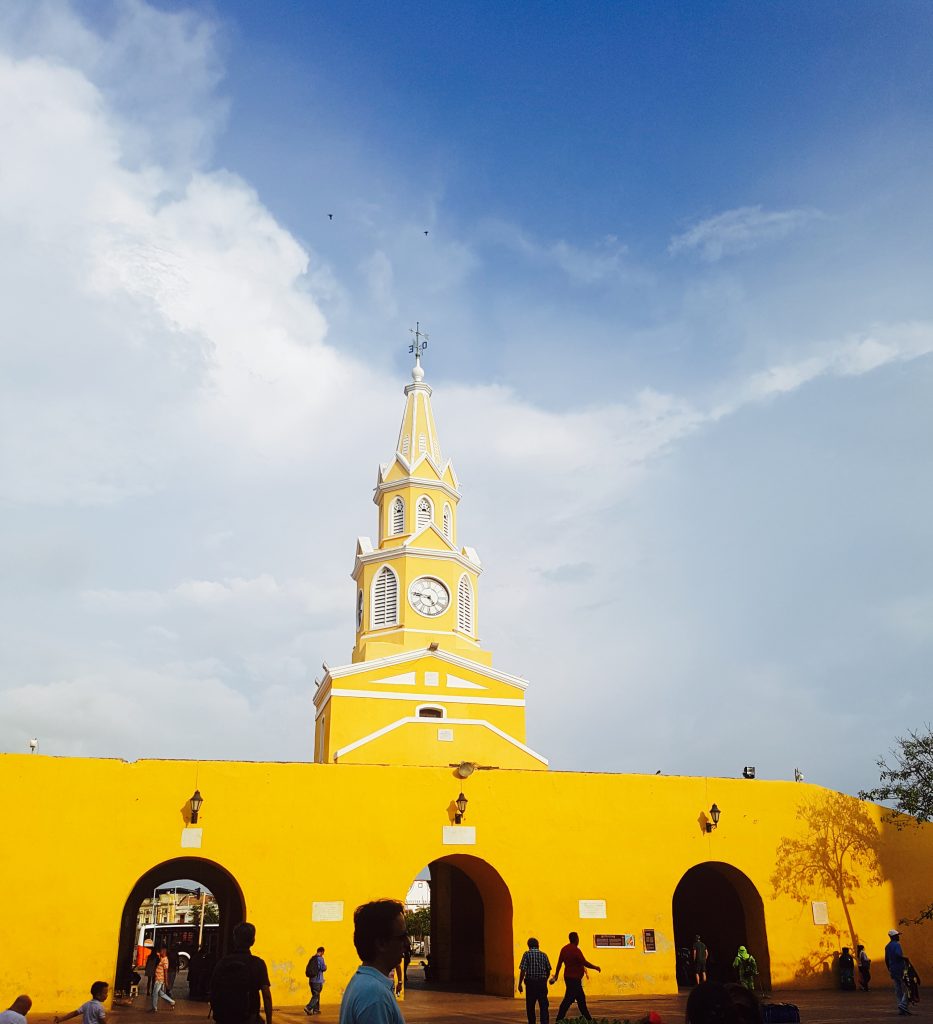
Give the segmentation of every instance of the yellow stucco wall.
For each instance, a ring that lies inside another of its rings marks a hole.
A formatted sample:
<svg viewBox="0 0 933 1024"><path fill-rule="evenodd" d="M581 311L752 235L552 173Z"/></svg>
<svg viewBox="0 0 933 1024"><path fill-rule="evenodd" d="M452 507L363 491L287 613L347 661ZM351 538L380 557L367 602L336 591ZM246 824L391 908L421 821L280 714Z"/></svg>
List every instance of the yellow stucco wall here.
<svg viewBox="0 0 933 1024"><path fill-rule="evenodd" d="M318 943L328 948L328 1000L336 1001L358 962L352 947L352 909L368 899L385 896L403 899L415 874L436 858L454 854L479 858L501 875L512 901L511 963L500 951L493 974L513 979L528 935L534 934L554 959L569 929L580 931L582 949L604 969L587 983L593 995L672 992L675 987L671 896L684 873L697 863L724 862L745 873L763 898L774 987L829 984L819 965L850 939L813 924L809 900L827 900L832 926L845 925L840 901L799 869L793 878L807 902L773 894L773 877L790 862L778 854L782 840L807 839L818 855L821 841L815 825L820 809L840 819L853 812L869 853L853 869L862 887L849 889L849 913L878 970L887 929L898 919L915 915L929 898L933 828L899 831L882 824L882 810L806 784L702 778L517 771L482 771L461 782L450 769L359 765L103 760L4 755L0 757L0 791L5 795L7 832L0 854L8 908L0 953L0 992L30 992L39 1012L70 1010L84 999L91 980L114 978L120 917L133 884L153 866L180 856L198 856L219 864L236 878L258 933L256 950L269 964L276 1001L296 1006L307 998L304 963ZM443 830L460 787L470 799L466 824L477 829L473 846L444 846ZM904 945L923 976L933 969L933 926L906 929ZM201 849L180 848L188 801L196 782L204 798ZM636 949L593 950L595 933L635 933ZM313 923L313 901L344 901L343 921ZM579 900L606 900L605 920L580 919ZM715 800L723 813L718 829L706 834L703 814ZM656 928L658 953L642 951L643 928Z"/></svg>

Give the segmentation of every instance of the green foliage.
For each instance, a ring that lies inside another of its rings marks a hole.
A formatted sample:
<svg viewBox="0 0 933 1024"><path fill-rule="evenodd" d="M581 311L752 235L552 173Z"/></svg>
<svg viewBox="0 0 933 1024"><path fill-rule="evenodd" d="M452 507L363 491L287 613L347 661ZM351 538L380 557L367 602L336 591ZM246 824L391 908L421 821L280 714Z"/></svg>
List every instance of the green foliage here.
<svg viewBox="0 0 933 1024"><path fill-rule="evenodd" d="M883 757L876 762L880 770L880 786L860 793L861 799L893 803L888 820L898 828L916 827L933 819L933 734L928 724L924 732L910 731L906 736L897 738L898 748L891 752L890 763ZM933 902L914 918L902 920L901 924L918 923L933 919Z"/></svg>
<svg viewBox="0 0 933 1024"><path fill-rule="evenodd" d="M206 903L204 909L204 924L216 924L220 921L218 904L210 897ZM193 907L192 914L192 920L195 925L199 927L201 909L200 905Z"/></svg>
<svg viewBox="0 0 933 1024"><path fill-rule="evenodd" d="M860 793L862 799L884 802L894 802L890 819L899 827L933 820L933 733L928 725L925 733L909 732L907 736L897 738L899 748L891 752L891 765L883 758L878 760L881 785L871 790Z"/></svg>
<svg viewBox="0 0 933 1024"><path fill-rule="evenodd" d="M430 934L431 916L430 907L421 907L415 910L406 910L405 914L407 930L410 936L421 939Z"/></svg>

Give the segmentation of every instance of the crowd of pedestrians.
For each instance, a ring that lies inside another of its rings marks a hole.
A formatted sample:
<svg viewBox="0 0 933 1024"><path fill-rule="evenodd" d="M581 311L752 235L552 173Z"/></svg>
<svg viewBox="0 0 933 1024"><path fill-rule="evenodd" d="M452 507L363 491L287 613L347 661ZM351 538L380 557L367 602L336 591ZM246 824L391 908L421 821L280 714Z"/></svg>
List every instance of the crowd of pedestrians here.
<svg viewBox="0 0 933 1024"><path fill-rule="evenodd" d="M403 967L411 957L404 907L399 901L384 899L364 904L355 910L353 941L361 963L344 991L339 1010L339 1024L405 1024L397 999L402 987ZM205 986L211 1005L211 1017L219 1024L272 1024L273 1010L270 979L265 961L251 952L257 935L254 925L244 922L234 927L232 949L214 965ZM691 950L693 988L687 1001L686 1024L760 1024L763 1018L755 990L759 972L755 957L741 944L732 964L738 981L724 984L707 979L709 950L698 933ZM563 969L565 990L555 1019L562 1022L575 1002L581 1018L592 1022L582 983L590 971L601 972L599 966L587 960L579 945L579 934L571 931L554 968L536 938L529 938L519 965L518 991L525 994L527 1024L550 1024L548 986L556 985ZM892 980L898 1015L911 1015L910 1005L919 1001L920 980L901 944L899 931L890 929L884 952L885 966ZM164 1001L173 1010L176 1001L171 994L177 968L164 945L153 952L146 964L147 994L152 1004L148 1012L156 1012ZM54 1018L54 1024L81 1017L81 1024L106 1024L109 983L97 980L90 988L90 999L71 1012ZM854 990L856 968L861 989L868 992L872 965L863 945L858 945L855 956L844 946L837 963L841 987ZM303 1010L309 1015L320 1015L326 963L321 945L308 961L305 972L312 995ZM26 1024L33 1000L23 993L0 1016L0 1024ZM650 1013L642 1020L661 1023L657 1014Z"/></svg>

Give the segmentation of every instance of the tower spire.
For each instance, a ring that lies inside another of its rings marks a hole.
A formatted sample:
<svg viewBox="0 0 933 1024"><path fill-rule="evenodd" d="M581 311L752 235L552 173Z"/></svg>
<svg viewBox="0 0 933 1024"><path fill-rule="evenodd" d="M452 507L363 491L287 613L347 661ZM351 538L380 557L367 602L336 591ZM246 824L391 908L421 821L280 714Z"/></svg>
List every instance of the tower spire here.
<svg viewBox="0 0 933 1024"><path fill-rule="evenodd" d="M415 364L412 371L412 377L415 382L419 382L423 380L424 376L424 372L421 366L421 355L428 345L429 337L426 332L420 331L420 322L416 321L416 329L408 329L413 336L414 340L409 346L409 353L415 354Z"/></svg>

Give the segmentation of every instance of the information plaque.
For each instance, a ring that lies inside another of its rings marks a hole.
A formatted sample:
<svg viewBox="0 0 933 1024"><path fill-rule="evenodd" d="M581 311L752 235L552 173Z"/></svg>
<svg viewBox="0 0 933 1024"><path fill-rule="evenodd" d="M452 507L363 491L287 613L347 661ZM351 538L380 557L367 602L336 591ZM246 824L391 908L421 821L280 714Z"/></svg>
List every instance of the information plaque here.
<svg viewBox="0 0 933 1024"><path fill-rule="evenodd" d="M631 949L635 949L635 938L634 934L594 934L594 948L610 948Z"/></svg>
<svg viewBox="0 0 933 1024"><path fill-rule="evenodd" d="M647 953L650 952L656 952L656 937L654 929L643 929L643 951Z"/></svg>

